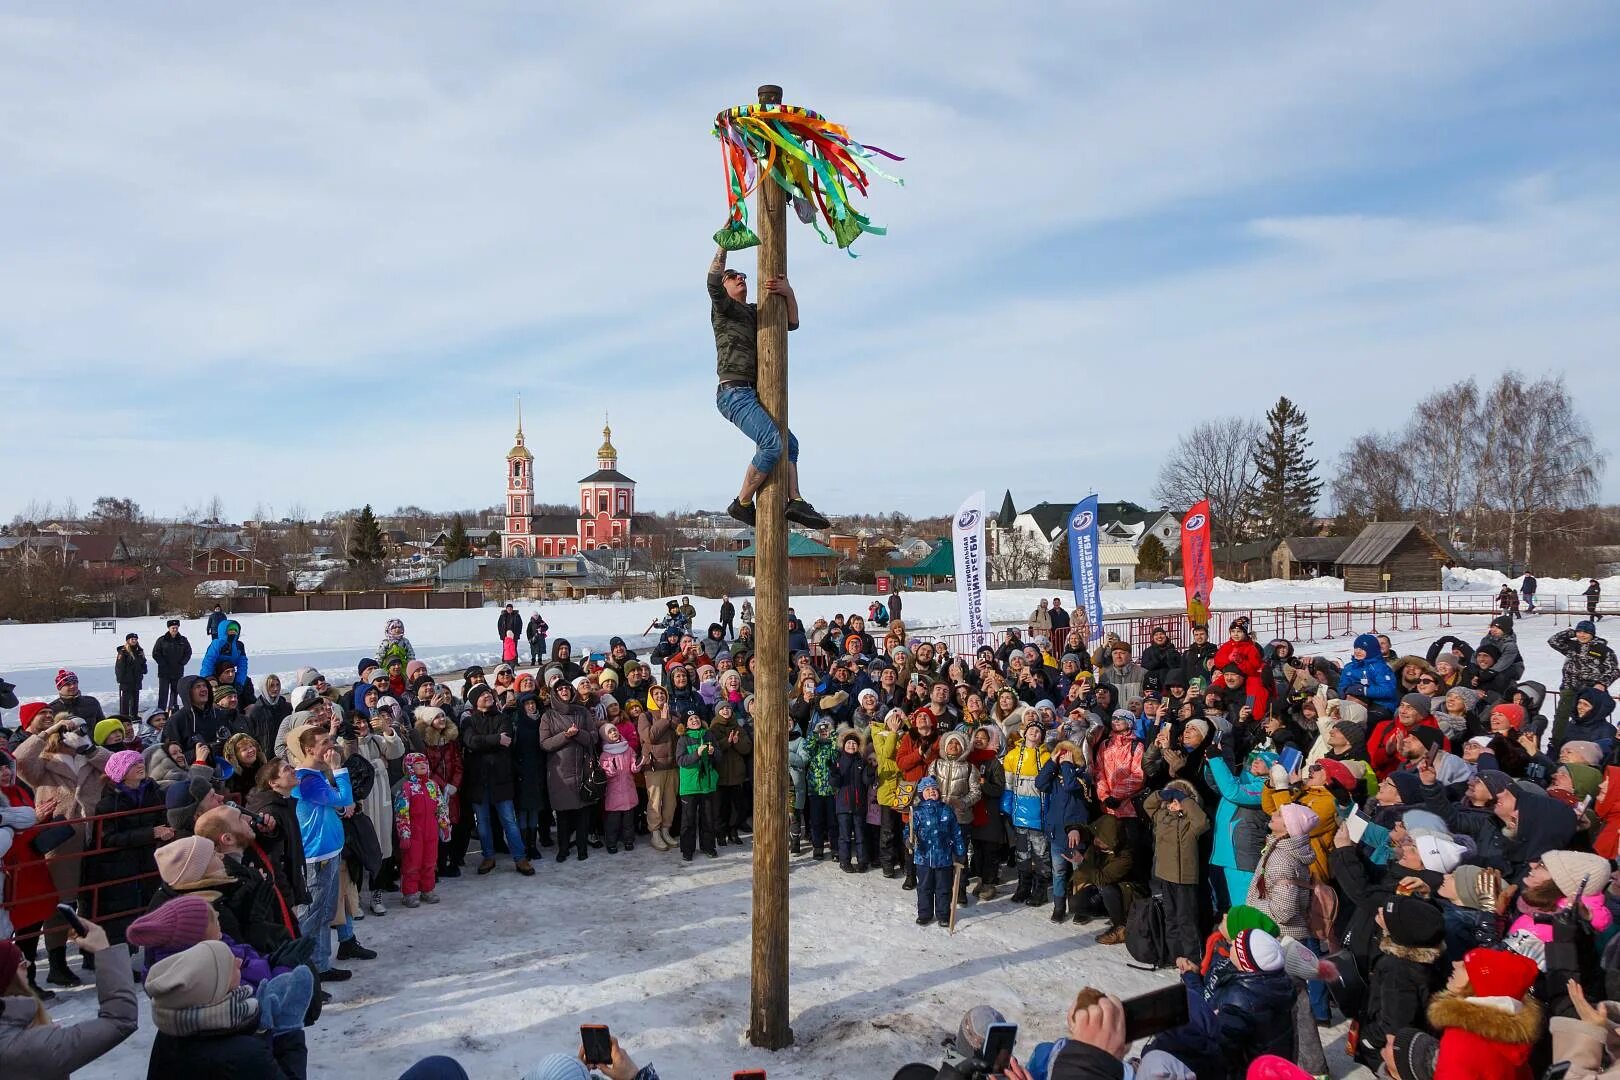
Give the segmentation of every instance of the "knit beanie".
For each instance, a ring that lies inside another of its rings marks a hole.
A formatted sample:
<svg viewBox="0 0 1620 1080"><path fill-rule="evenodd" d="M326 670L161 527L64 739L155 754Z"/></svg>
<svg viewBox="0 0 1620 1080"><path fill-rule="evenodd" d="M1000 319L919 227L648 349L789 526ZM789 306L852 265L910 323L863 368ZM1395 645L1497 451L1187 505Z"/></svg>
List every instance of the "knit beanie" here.
<svg viewBox="0 0 1620 1080"><path fill-rule="evenodd" d="M92 730L92 741L98 746L105 746L108 737L123 730L123 723L121 719L108 718L97 722Z"/></svg>
<svg viewBox="0 0 1620 1080"><path fill-rule="evenodd" d="M1289 836L1297 839L1306 836L1318 825L1320 820L1316 812L1307 807L1297 803L1288 803L1280 807L1278 811L1281 815Z"/></svg>
<svg viewBox="0 0 1620 1080"><path fill-rule="evenodd" d="M1467 854L1467 849L1447 837L1426 834L1416 838L1416 846L1424 867L1429 871L1442 874L1452 872L1460 862L1463 856Z"/></svg>
<svg viewBox="0 0 1620 1080"><path fill-rule="evenodd" d="M1427 835L1441 836L1448 839L1452 836L1451 829L1439 815L1427 810L1415 809L1407 811L1400 817L1407 830L1414 838Z"/></svg>
<svg viewBox="0 0 1620 1080"><path fill-rule="evenodd" d="M1415 710L1420 718L1430 716L1432 712L1432 698L1428 695L1414 692L1404 695L1401 699L1401 704L1408 706Z"/></svg>
<svg viewBox="0 0 1620 1080"><path fill-rule="evenodd" d="M1478 771L1475 777L1482 782L1493 797L1499 795L1513 784L1512 778L1507 774L1498 770L1487 769Z"/></svg>
<svg viewBox="0 0 1620 1080"><path fill-rule="evenodd" d="M1597 768L1583 764L1565 764L1559 767L1569 775L1572 789L1577 798L1584 799L1595 796L1604 776Z"/></svg>
<svg viewBox="0 0 1620 1080"><path fill-rule="evenodd" d="M1462 863L1453 870L1453 886L1459 907L1488 912L1495 912L1497 898L1503 884L1501 872L1495 869Z"/></svg>
<svg viewBox="0 0 1620 1080"><path fill-rule="evenodd" d="M998 1010L990 1006L981 1004L969 1009L963 1016L959 1024L954 1045L957 1052L965 1057L976 1055L982 1050L988 1029L991 1025L1006 1023L1006 1017Z"/></svg>
<svg viewBox="0 0 1620 1080"><path fill-rule="evenodd" d="M304 667L299 669L297 673L296 684L300 687L313 687L316 682L324 677L318 669L311 667Z"/></svg>
<svg viewBox="0 0 1620 1080"><path fill-rule="evenodd" d="M1211 726L1207 720L1197 717L1188 720L1184 726L1184 732L1187 730L1196 730L1205 741L1210 736Z"/></svg>
<svg viewBox="0 0 1620 1080"><path fill-rule="evenodd" d="M1603 749L1598 743L1587 740L1569 740L1562 745L1561 752L1568 751L1579 757L1581 761L1588 765L1595 767L1603 761Z"/></svg>
<svg viewBox="0 0 1620 1080"><path fill-rule="evenodd" d="M155 1004L167 1009L206 1006L222 1001L231 992L230 982L235 969L235 957L223 941L214 940L199 943L157 962L148 972L144 983L147 994Z"/></svg>
<svg viewBox="0 0 1620 1080"><path fill-rule="evenodd" d="M1275 937L1280 932L1277 924L1269 915L1249 905L1236 905L1229 910L1225 917L1226 934L1230 938L1234 938L1244 930L1259 929Z"/></svg>
<svg viewBox="0 0 1620 1080"><path fill-rule="evenodd" d="M1312 1080L1311 1075L1297 1065L1279 1056L1267 1054L1255 1058L1250 1064L1245 1075L1245 1080Z"/></svg>
<svg viewBox="0 0 1620 1080"><path fill-rule="evenodd" d="M1525 721L1525 709L1517 704L1507 703L1501 703L1493 707L1490 712L1492 716L1500 714L1506 718L1511 730L1517 731L1522 728Z"/></svg>
<svg viewBox="0 0 1620 1080"><path fill-rule="evenodd" d="M48 704L44 702L27 702L20 707L18 715L20 729L26 731L40 713L45 712Z"/></svg>
<svg viewBox="0 0 1620 1080"><path fill-rule="evenodd" d="M69 684L78 682L78 677L73 671L66 669L59 669L55 677L54 683L59 692Z"/></svg>
<svg viewBox="0 0 1620 1080"><path fill-rule="evenodd" d="M1277 972L1283 970L1284 956L1282 947L1277 938L1262 930L1250 929L1238 934L1232 941L1230 956L1238 970L1246 973Z"/></svg>
<svg viewBox="0 0 1620 1080"><path fill-rule="evenodd" d="M588 1073L584 1065L575 1058L560 1054L551 1054L541 1058L523 1075L522 1080L587 1080Z"/></svg>
<svg viewBox="0 0 1620 1080"><path fill-rule="evenodd" d="M207 875L210 866L216 855L216 850L212 842L202 837L190 836L174 840L156 849L154 857L162 880L171 887L177 887L201 880Z"/></svg>
<svg viewBox="0 0 1620 1080"><path fill-rule="evenodd" d="M1328 960L1320 958L1301 942L1291 939L1279 939L1282 946L1284 959L1283 966L1290 976L1307 982L1318 980L1326 982L1334 982L1340 978L1339 968Z"/></svg>
<svg viewBox="0 0 1620 1080"><path fill-rule="evenodd" d="M143 948L184 949L202 941L210 926L210 904L200 896L186 895L169 900L137 919L127 927L126 939L132 945Z"/></svg>
<svg viewBox="0 0 1620 1080"><path fill-rule="evenodd" d="M141 753L133 750L121 750L111 755L103 765L103 770L108 779L115 784L121 784L131 768L138 764L143 764L143 759Z"/></svg>
<svg viewBox="0 0 1620 1080"><path fill-rule="evenodd" d="M1391 941L1398 946L1413 948L1432 947L1443 943L1445 932L1444 918L1439 906L1415 896L1399 895L1386 900L1382 908L1384 923Z"/></svg>
<svg viewBox="0 0 1620 1080"><path fill-rule="evenodd" d="M319 694L313 685L301 684L291 691L287 698L289 704L294 713L308 711L313 703L318 699Z"/></svg>
<svg viewBox="0 0 1620 1080"><path fill-rule="evenodd" d="M1538 977L1539 969L1534 960L1505 949L1475 948L1466 953L1463 961L1474 997L1508 997L1516 1000L1523 998Z"/></svg>
<svg viewBox="0 0 1620 1080"><path fill-rule="evenodd" d="M1390 774L1388 778L1397 790L1401 802L1407 804L1414 804L1422 801L1422 782L1415 773L1407 772L1399 770Z"/></svg>
<svg viewBox="0 0 1620 1080"><path fill-rule="evenodd" d="M1342 762L1328 758L1320 758L1315 764L1321 768L1330 784L1336 785L1342 790L1350 792L1355 790L1357 782L1351 770Z"/></svg>
<svg viewBox="0 0 1620 1080"><path fill-rule="evenodd" d="M1610 880L1611 870L1609 862L1595 853L1565 850L1553 850L1543 853L1541 860L1561 893L1567 898L1574 898L1581 895L1596 896L1602 893Z"/></svg>

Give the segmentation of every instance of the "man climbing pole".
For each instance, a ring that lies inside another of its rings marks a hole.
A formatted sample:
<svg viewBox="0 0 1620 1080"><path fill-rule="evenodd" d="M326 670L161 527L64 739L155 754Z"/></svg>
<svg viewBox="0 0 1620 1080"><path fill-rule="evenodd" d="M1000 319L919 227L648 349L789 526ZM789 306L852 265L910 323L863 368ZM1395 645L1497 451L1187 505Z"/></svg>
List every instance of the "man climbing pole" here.
<svg viewBox="0 0 1620 1080"><path fill-rule="evenodd" d="M754 442L756 449L739 492L728 508L729 515L750 527L756 523L755 495L765 482L783 452L777 424L760 403L757 391L757 305L747 302L747 278L742 272L725 268L727 251L720 247L711 263L707 280L717 352L718 387L715 400L720 413ZM785 518L811 529L825 529L831 523L800 494L797 469L798 441L789 430L785 478L788 486ZM786 300L789 331L799 326L797 300L785 276L765 281L765 290Z"/></svg>

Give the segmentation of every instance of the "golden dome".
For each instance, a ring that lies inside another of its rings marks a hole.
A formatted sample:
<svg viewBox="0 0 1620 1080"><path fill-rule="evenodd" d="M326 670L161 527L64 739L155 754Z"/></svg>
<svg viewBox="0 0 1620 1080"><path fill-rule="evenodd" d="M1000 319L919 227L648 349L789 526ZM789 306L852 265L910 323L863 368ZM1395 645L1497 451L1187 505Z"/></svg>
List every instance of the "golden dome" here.
<svg viewBox="0 0 1620 1080"><path fill-rule="evenodd" d="M603 430L604 441L599 449L597 455L599 459L616 459L617 453L611 441L611 427L606 421Z"/></svg>

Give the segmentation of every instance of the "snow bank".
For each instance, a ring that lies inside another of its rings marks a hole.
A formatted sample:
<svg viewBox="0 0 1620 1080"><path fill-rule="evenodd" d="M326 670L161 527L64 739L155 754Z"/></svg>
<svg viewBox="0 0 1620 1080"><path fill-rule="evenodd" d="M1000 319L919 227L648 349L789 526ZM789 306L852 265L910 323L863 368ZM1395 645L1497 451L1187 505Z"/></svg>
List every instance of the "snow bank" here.
<svg viewBox="0 0 1620 1080"><path fill-rule="evenodd" d="M1503 584L1509 584L1516 590L1522 586L1523 576L1510 577L1496 570L1456 568L1444 571L1444 587L1446 591L1499 591ZM1566 596L1573 597L1583 595L1591 579L1569 579L1537 577L1537 593L1539 597ZM1605 595L1620 595L1620 577L1609 577L1598 580Z"/></svg>

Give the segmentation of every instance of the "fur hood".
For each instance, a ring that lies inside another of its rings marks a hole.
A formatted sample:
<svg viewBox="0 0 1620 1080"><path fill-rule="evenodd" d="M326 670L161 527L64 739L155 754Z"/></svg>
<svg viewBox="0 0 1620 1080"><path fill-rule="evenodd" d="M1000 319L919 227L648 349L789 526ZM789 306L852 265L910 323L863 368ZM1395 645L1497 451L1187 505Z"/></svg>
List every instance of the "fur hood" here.
<svg viewBox="0 0 1620 1080"><path fill-rule="evenodd" d="M1445 955L1445 946L1421 947L1410 947L1396 944L1385 935L1380 942L1380 951L1395 958L1423 965L1433 965Z"/></svg>
<svg viewBox="0 0 1620 1080"><path fill-rule="evenodd" d="M459 730L454 718L451 714L440 708L431 706L419 706L415 711L414 731L423 745L436 748L457 741L459 734ZM442 734L431 725L441 715L446 719L446 726Z"/></svg>
<svg viewBox="0 0 1620 1080"><path fill-rule="evenodd" d="M1427 1013L1430 1024L1436 1029L1457 1028L1491 1041L1506 1044L1534 1044L1539 1037L1543 1026L1543 1008L1532 995L1526 995L1519 1003L1517 1010L1510 1012L1469 996L1461 996L1449 991L1441 991L1430 1000Z"/></svg>

